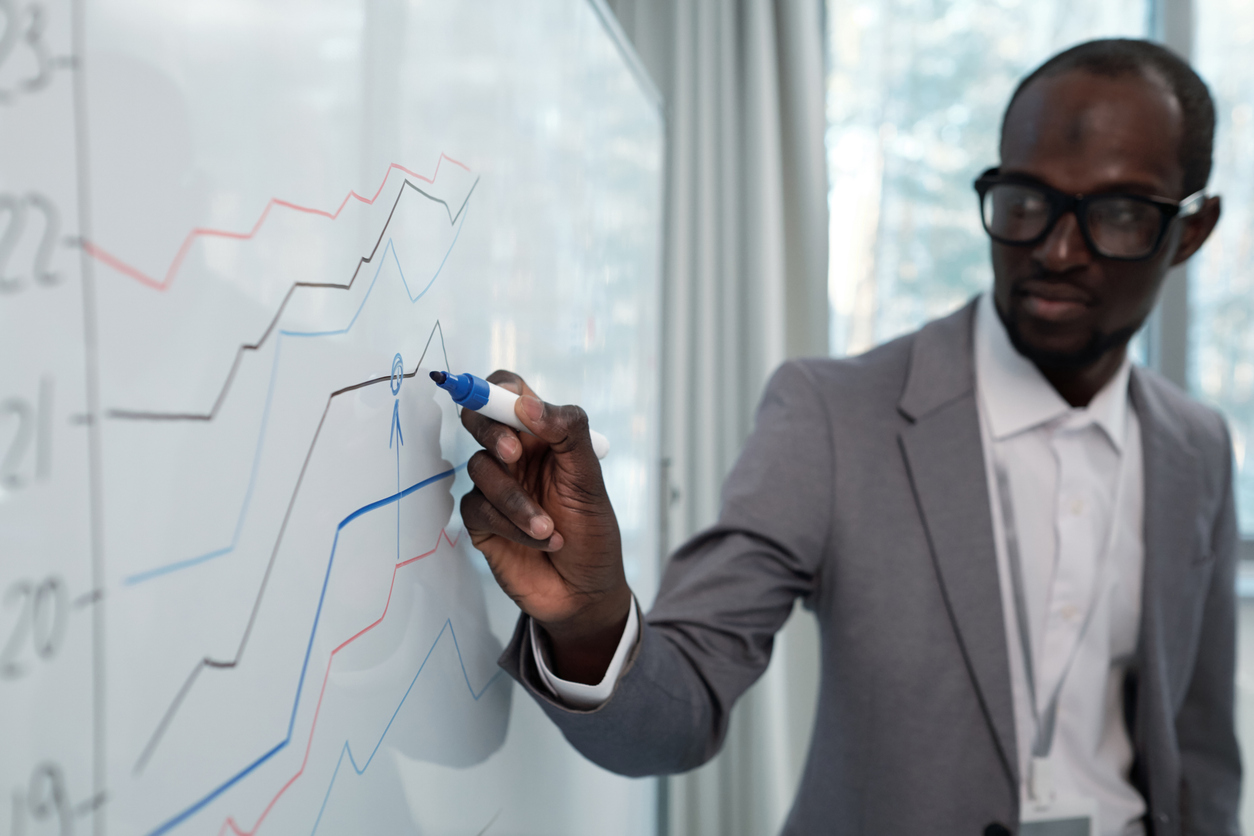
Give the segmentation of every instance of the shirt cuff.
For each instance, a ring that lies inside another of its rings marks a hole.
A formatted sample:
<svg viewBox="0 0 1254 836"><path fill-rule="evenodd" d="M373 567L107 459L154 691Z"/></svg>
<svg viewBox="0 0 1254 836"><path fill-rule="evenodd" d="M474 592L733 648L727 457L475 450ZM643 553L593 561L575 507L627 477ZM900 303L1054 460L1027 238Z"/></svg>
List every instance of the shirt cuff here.
<svg viewBox="0 0 1254 836"><path fill-rule="evenodd" d="M531 647L541 679L551 694L568 707L581 710L589 710L599 707L608 701L621 675L628 656L639 636L639 620L636 601L633 594L631 607L622 637L601 681L594 685L582 684L561 679L549 670L547 654L540 639L536 622L532 618L529 625Z"/></svg>

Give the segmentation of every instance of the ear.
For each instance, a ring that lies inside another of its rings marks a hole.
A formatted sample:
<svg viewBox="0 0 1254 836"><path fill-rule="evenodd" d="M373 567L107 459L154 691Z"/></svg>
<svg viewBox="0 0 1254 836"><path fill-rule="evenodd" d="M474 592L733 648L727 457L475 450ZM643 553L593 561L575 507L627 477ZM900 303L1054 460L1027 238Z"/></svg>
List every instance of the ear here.
<svg viewBox="0 0 1254 836"><path fill-rule="evenodd" d="M1184 262L1198 250L1211 234L1221 216L1221 199L1217 195L1206 199L1201 209L1194 215L1183 220L1183 227L1176 250L1170 265L1174 266Z"/></svg>

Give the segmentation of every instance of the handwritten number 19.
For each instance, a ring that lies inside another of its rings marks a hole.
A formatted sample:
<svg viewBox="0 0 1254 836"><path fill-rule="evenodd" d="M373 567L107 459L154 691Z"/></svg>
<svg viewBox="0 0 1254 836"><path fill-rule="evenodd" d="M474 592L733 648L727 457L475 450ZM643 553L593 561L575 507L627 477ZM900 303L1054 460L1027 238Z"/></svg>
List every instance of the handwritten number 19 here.
<svg viewBox="0 0 1254 836"><path fill-rule="evenodd" d="M70 801L64 774L57 764L49 762L35 768L25 792L21 789L14 790L12 797L12 836L29 836L29 823L56 822L58 836L72 836L74 828L74 809Z"/></svg>

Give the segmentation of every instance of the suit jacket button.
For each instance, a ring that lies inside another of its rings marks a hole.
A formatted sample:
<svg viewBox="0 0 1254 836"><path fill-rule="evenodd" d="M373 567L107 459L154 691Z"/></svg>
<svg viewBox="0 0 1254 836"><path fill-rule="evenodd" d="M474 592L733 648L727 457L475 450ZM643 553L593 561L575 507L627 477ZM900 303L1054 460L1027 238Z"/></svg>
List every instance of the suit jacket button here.
<svg viewBox="0 0 1254 836"><path fill-rule="evenodd" d="M983 836L1011 836L1011 831L1005 825L995 822L987 825L984 829Z"/></svg>

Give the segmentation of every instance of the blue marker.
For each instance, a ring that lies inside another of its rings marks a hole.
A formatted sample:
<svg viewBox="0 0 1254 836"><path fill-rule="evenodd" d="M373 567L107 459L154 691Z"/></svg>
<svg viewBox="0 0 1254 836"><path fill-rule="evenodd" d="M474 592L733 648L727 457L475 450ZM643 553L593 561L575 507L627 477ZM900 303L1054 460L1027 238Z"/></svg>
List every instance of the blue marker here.
<svg viewBox="0 0 1254 836"><path fill-rule="evenodd" d="M515 414L514 405L519 396L503 388L468 373L460 375L433 370L429 375L436 384L450 393L454 402L461 406L478 412L484 416L522 432L529 432ZM590 429L591 442L598 459L602 459L608 454L609 442L602 434Z"/></svg>

